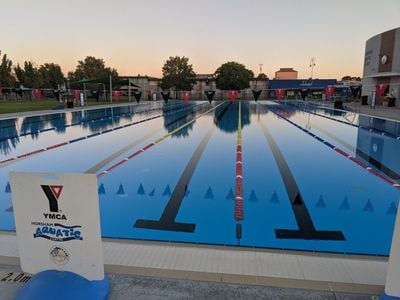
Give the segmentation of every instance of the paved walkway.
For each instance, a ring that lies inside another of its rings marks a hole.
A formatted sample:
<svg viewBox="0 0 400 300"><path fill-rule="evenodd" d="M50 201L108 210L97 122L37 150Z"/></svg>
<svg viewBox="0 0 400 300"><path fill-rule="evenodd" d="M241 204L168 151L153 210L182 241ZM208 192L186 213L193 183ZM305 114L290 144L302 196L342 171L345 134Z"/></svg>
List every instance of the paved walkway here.
<svg viewBox="0 0 400 300"><path fill-rule="evenodd" d="M244 248L170 243L163 243L128 240L103 239L105 270L107 274L111 274L113 295L110 299L130 299L128 295L134 296L138 294L144 296L136 299L187 298L207 298L220 299L229 294L231 299L248 299L252 298L277 299L329 299L341 294L369 295L369 299L374 295L379 295L383 290L387 267L387 258L364 256L354 256L301 252L264 250ZM20 272L16 234L1 232L0 237L0 278L8 272ZM0 286L2 290L7 288L9 295L16 292L15 283L6 283ZM159 285L165 285L165 289L158 289ZM159 294L152 295L155 288ZM190 285L194 290L187 290ZM228 291L233 284L232 291Z"/></svg>
<svg viewBox="0 0 400 300"><path fill-rule="evenodd" d="M365 105L360 105L360 103L349 103L345 104L345 109L350 110L361 114L368 115L369 115L381 118L390 119L398 121L400 121L400 108L398 107L391 107L377 106L374 108L369 107L371 106Z"/></svg>

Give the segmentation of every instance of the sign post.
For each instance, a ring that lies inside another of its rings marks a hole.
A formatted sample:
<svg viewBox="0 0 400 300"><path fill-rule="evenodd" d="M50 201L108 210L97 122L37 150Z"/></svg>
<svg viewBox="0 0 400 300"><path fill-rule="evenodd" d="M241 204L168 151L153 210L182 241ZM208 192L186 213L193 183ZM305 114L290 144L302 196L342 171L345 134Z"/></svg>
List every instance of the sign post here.
<svg viewBox="0 0 400 300"><path fill-rule="evenodd" d="M33 173L10 172L10 181L21 267L24 272L35 274L31 279L18 293L17 299L50 299L49 293L54 292L57 299L73 299L71 292L78 297L90 297L90 299L106 299L109 291L108 279L104 274L103 256L100 232L99 211L97 187L97 177L93 174L77 174ZM70 290L71 285L75 286L74 292ZM99 290L103 291L103 295L99 295Z"/></svg>

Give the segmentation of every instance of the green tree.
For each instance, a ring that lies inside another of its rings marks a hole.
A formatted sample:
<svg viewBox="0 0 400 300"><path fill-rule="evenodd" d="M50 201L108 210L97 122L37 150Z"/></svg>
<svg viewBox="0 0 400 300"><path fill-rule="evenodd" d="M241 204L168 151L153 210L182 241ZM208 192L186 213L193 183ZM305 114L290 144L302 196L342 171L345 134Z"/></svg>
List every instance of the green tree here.
<svg viewBox="0 0 400 300"><path fill-rule="evenodd" d="M19 64L15 67L15 72L17 79L19 83L20 84L26 87L39 87L40 83L38 70L37 68L33 66L33 63L29 61L29 62L25 61L24 64L24 68L21 68Z"/></svg>
<svg viewBox="0 0 400 300"><path fill-rule="evenodd" d="M192 65L188 63L189 59L183 56L183 57L176 56L174 57L170 57L165 63L162 69L163 75L161 85L161 89L168 89L173 88L177 91L191 90L193 86L196 82L195 78L196 74L193 70Z"/></svg>
<svg viewBox="0 0 400 300"><path fill-rule="evenodd" d="M7 58L7 53L2 56L1 55L1 50L0 52L0 56L1 60L0 67L0 86L5 87L13 87L16 85L16 81L12 73L12 62L11 60Z"/></svg>
<svg viewBox="0 0 400 300"><path fill-rule="evenodd" d="M250 70L246 69L245 65L235 62L228 62L221 65L214 73L216 81L216 85L218 89L225 90L241 90L250 87L250 80L254 78L254 73Z"/></svg>
<svg viewBox="0 0 400 300"><path fill-rule="evenodd" d="M264 73L259 73L257 77L257 79L268 79L268 76Z"/></svg>
<svg viewBox="0 0 400 300"><path fill-rule="evenodd" d="M46 64L40 66L38 70L40 85L40 87L47 88L54 88L54 89L58 88L58 85L62 84L65 80L65 79L60 66L56 64L52 63L44 63Z"/></svg>
<svg viewBox="0 0 400 300"><path fill-rule="evenodd" d="M68 77L70 80L75 81L85 79L108 78L110 75L114 78L118 77L118 73L116 69L105 66L104 60L100 58L96 58L92 56L88 56L82 61L78 61L78 64L74 72L69 72Z"/></svg>
<svg viewBox="0 0 400 300"><path fill-rule="evenodd" d="M341 78L343 79L340 80L345 81L349 81L353 78L351 76L347 75Z"/></svg>

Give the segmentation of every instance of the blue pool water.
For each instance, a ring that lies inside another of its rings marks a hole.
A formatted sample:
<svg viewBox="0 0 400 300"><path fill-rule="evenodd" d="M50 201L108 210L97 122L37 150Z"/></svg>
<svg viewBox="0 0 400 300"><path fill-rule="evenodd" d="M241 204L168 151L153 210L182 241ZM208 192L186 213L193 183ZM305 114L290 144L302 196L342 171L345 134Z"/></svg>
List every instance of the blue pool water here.
<svg viewBox="0 0 400 300"><path fill-rule="evenodd" d="M167 104L156 102L127 106L0 120L0 230L15 230L10 188L8 184L10 171L58 172L85 172L98 174L102 237L168 241L331 252L388 255L399 198L399 191L395 184L400 180L399 138L399 124L350 113L341 113L299 102L286 104L263 101L218 102L214 103L171 101ZM237 158L239 106L241 120L243 219L237 219L235 214L237 183Z"/></svg>

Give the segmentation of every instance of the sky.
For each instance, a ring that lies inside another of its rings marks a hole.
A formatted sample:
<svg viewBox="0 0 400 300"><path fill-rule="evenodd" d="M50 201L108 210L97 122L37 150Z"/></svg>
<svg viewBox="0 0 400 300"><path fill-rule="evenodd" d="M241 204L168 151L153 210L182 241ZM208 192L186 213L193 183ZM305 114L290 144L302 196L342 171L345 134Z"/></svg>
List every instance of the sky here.
<svg viewBox="0 0 400 300"><path fill-rule="evenodd" d="M78 61L89 55L104 59L106 65L117 69L119 75L145 75L161 77L163 64L171 56L186 56L195 72L201 74L213 73L222 63L235 61L243 64L257 75L262 64L262 72L273 78L276 71L283 67L291 67L299 72L299 78L309 78L311 73L310 58L315 57L314 78L340 78L346 75L362 77L366 40L377 34L400 26L400 0L214 0L2 0L0 4L2 13L0 20L0 50L11 58L14 64L32 60L37 66L47 62L58 63L65 74L75 69Z"/></svg>

